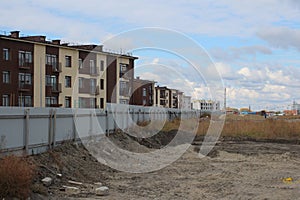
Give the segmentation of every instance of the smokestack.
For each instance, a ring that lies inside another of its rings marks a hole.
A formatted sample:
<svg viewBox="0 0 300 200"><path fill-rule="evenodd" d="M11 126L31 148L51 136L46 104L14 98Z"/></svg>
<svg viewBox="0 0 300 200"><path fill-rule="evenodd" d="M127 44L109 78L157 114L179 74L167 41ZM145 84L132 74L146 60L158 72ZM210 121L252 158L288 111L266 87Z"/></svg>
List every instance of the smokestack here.
<svg viewBox="0 0 300 200"><path fill-rule="evenodd" d="M10 37L17 38L19 38L19 35L20 31L12 31L9 33L11 33Z"/></svg>
<svg viewBox="0 0 300 200"><path fill-rule="evenodd" d="M52 44L59 45L60 45L60 40L56 39L58 40L52 40Z"/></svg>

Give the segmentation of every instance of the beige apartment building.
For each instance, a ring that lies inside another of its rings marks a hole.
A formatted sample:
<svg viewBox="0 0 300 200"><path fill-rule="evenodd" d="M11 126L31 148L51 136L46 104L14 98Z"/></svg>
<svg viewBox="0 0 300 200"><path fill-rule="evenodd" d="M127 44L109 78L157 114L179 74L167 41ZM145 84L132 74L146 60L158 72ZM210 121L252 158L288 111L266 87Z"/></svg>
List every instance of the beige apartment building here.
<svg viewBox="0 0 300 200"><path fill-rule="evenodd" d="M47 41L45 36L34 36L20 37L19 31L15 31L8 35L0 35L0 52L2 55L0 59L0 71L1 75L0 86L0 106L42 107L86 108L95 108L104 109L107 103L124 103L128 104L131 95L132 83L134 72L134 60L138 58L128 55L114 54L102 51L102 46L92 45L77 45L61 44L60 40Z"/></svg>

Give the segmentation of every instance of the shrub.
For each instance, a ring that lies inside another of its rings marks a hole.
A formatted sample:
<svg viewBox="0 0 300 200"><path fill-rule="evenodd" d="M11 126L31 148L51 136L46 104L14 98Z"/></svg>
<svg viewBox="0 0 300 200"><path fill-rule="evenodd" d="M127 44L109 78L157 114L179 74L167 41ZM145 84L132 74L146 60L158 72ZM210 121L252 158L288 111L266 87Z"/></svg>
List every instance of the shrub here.
<svg viewBox="0 0 300 200"><path fill-rule="evenodd" d="M16 197L21 199L25 199L29 197L31 190L31 185L33 180L34 170L35 169L34 165L29 163L25 158L18 157L16 156L10 155L0 159L0 199L8 197Z"/></svg>

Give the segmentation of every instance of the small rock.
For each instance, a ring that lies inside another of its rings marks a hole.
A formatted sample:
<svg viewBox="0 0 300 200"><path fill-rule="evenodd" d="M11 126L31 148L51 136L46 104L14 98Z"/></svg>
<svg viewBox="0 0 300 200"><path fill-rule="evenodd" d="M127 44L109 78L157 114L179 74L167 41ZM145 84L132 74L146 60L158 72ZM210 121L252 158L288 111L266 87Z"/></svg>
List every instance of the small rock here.
<svg viewBox="0 0 300 200"><path fill-rule="evenodd" d="M44 177L46 178L42 179L43 184L46 186L50 186L52 183L52 178L48 177Z"/></svg>
<svg viewBox="0 0 300 200"><path fill-rule="evenodd" d="M95 191L96 195L101 196L103 196L108 195L109 191L109 188L105 186L101 186L103 187L96 188Z"/></svg>
<svg viewBox="0 0 300 200"><path fill-rule="evenodd" d="M75 187L63 186L65 187L65 191L66 193L71 195L72 194L76 194L80 193L80 192L79 188Z"/></svg>

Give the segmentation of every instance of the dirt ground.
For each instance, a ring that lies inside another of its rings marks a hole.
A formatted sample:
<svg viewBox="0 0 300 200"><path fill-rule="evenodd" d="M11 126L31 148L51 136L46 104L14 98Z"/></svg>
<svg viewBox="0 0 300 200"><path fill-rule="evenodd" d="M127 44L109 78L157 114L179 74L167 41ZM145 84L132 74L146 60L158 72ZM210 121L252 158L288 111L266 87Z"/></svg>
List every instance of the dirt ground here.
<svg viewBox="0 0 300 200"><path fill-rule="evenodd" d="M135 174L117 171L97 162L82 145L68 144L62 145L51 151L31 157L39 167L39 171L35 181L33 199L121 199L125 200L134 199L252 199L300 199L300 145L289 143L276 143L245 141L219 141L208 157L200 158L198 154L200 140L191 146L182 157L172 164L160 170L148 173ZM145 141L138 143L127 136L113 135L110 139L128 149L139 148L140 143L144 144L142 149L146 151ZM92 191L94 182L100 182L109 188L109 194L105 196L96 196ZM74 185L80 189L80 194L66 194L63 186L74 186L68 180L78 181L84 184ZM47 176L51 177L55 180L49 187L43 186L40 180ZM157 140L149 142L153 145L163 143ZM63 177L57 177L56 173L61 173Z"/></svg>

